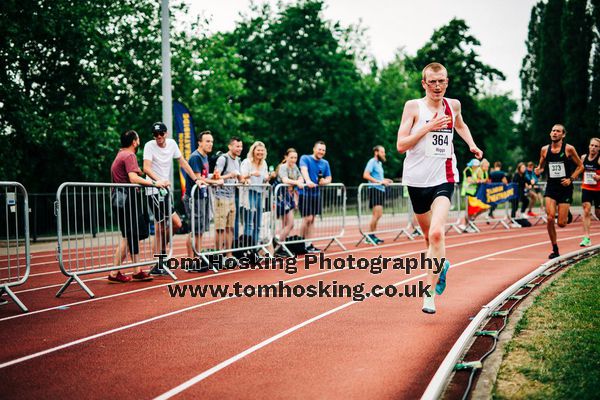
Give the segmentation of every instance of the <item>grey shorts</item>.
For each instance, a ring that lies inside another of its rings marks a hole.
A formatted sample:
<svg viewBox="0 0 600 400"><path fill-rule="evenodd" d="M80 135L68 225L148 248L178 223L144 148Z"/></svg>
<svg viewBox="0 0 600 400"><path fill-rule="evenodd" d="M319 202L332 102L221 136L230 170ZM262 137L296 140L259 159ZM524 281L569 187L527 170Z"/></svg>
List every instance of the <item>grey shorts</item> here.
<svg viewBox="0 0 600 400"><path fill-rule="evenodd" d="M199 197L200 193L196 192L199 194L193 199L186 194L183 199L186 214L190 221L190 231L193 229L196 234L201 233L208 232L210 225L210 197ZM192 219L192 202L194 207L193 222Z"/></svg>

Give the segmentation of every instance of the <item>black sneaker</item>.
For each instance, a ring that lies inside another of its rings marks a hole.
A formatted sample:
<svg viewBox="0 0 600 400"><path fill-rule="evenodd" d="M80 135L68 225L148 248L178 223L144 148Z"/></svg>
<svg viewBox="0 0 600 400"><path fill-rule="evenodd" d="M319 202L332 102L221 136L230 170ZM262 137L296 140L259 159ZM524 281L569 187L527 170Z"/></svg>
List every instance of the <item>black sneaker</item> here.
<svg viewBox="0 0 600 400"><path fill-rule="evenodd" d="M277 249L274 255L277 258L286 258L291 256L282 248L278 248L280 249Z"/></svg>
<svg viewBox="0 0 600 400"><path fill-rule="evenodd" d="M157 263L151 270L150 270L148 274L154 276L161 276L169 274L164 270L165 269L159 267Z"/></svg>
<svg viewBox="0 0 600 400"><path fill-rule="evenodd" d="M553 251L554 252L550 253L549 257L547 258L552 259L559 257L561 255L557 252Z"/></svg>
<svg viewBox="0 0 600 400"><path fill-rule="evenodd" d="M320 253L323 251L319 249L312 245L309 246L306 246L306 252L309 253Z"/></svg>

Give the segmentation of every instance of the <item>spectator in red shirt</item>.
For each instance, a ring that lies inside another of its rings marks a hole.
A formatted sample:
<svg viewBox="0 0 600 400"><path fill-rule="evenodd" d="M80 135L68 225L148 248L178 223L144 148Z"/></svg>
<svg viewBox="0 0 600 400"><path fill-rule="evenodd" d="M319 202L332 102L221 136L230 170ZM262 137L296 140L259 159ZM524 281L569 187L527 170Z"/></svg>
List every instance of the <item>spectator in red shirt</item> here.
<svg viewBox="0 0 600 400"><path fill-rule="evenodd" d="M137 188L114 188L112 194L112 201L115 212L118 216L119 225L122 235L122 239L114 256L114 265L121 265L126 256L128 247L133 264L137 261L137 254L139 254L139 233L140 225L147 223L141 218L140 203L134 199ZM134 130L129 130L121 135L121 147L114 160L111 167L111 174L112 182L124 184L129 183L155 187L168 187L168 181L152 181L144 179L140 176L142 172L137 162L136 153L140 143L139 135ZM132 280L139 281L149 281L154 279L137 267L131 277L125 275L118 271L110 271L108 278L109 283L125 283Z"/></svg>

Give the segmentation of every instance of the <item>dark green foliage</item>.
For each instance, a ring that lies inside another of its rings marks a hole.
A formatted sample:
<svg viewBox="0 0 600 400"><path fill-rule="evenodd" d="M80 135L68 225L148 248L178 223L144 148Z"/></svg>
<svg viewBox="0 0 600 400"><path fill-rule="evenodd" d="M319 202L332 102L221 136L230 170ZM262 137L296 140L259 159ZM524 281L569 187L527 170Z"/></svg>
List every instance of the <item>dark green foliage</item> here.
<svg viewBox="0 0 600 400"><path fill-rule="evenodd" d="M579 153L586 153L589 138L598 135L600 119L600 101L598 79L600 68L600 41L597 36L600 25L598 18L598 3L591 0L551 0L538 2L532 10L527 41L527 54L523 61L521 72L523 107L522 119L520 127L524 151L531 157L539 157L539 148L548 141L548 134L553 124L564 123L568 131L567 141L576 146Z"/></svg>
<svg viewBox="0 0 600 400"><path fill-rule="evenodd" d="M172 55L173 97L189 106L198 131L210 128L216 137L215 150L224 150L228 136L242 136L246 150L254 139L266 142L271 165L279 161L286 148L295 146L301 154L310 153L315 140L326 141L334 179L353 186L361 181L362 172L374 145L383 144L388 150L387 176L395 178L401 174L402 157L395 151L396 135L405 101L423 95L419 73L425 64L435 60L447 65L452 82L447 95L461 100L464 115L478 143L493 158L515 157L508 149L515 147L512 119L516 107L507 95L489 95L480 88L487 82L504 78L499 71L482 63L475 50L479 44L462 20L453 20L434 32L429 42L413 57L400 52L394 61L380 68L367 55L363 28L355 26L346 28L323 18L323 0L302 0L286 5L255 5L231 33L207 34L207 20L184 25L172 23L171 41ZM0 2L0 131L0 177L22 181L31 192L54 191L62 181L109 181L109 167L118 148L119 133L127 129L136 129L144 142L150 140L149 125L161 117L160 3L153 0L96 1L82 0L8 0ZM187 12L182 1L171 3L172 22ZM457 146L461 165L470 157L464 144Z"/></svg>

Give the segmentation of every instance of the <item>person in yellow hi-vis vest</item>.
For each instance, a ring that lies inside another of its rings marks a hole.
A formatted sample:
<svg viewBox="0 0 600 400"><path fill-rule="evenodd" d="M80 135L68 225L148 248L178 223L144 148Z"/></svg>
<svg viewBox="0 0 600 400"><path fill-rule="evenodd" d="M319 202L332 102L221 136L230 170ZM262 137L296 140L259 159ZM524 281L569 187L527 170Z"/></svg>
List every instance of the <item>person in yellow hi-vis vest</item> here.
<svg viewBox="0 0 600 400"><path fill-rule="evenodd" d="M488 172L486 168L482 168L482 164L486 163L485 167L489 168L489 163L485 159L480 162L478 159L472 159L463 171L463 184L461 192L462 197L468 200L466 213L465 214L464 225L458 227L464 231L472 233L477 231L467 224L469 221L473 221L484 211L491 207L475 197L477 192L478 186L488 181Z"/></svg>

